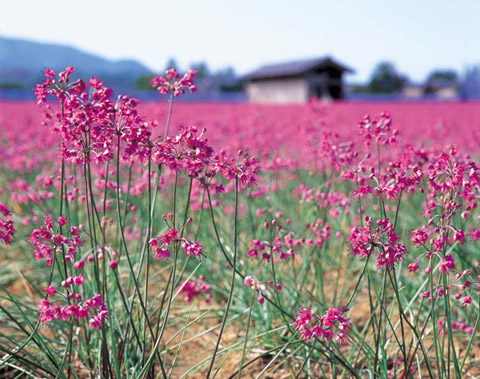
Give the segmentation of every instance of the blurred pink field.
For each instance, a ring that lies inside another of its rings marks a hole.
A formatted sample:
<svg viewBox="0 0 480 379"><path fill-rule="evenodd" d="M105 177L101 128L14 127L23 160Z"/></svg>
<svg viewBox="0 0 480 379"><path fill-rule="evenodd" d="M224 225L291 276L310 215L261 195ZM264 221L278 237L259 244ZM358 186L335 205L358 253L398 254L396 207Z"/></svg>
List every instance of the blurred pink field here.
<svg viewBox="0 0 480 379"><path fill-rule="evenodd" d="M213 145L225 149L243 147L250 149L256 156L271 157L292 160L296 163L310 163L312 157L309 149L315 144L314 135L325 132L338 133L342 139L353 140L357 139L357 123L366 115L376 116L385 111L389 113L393 120L393 127L400 132L401 147L411 143L415 148L434 146L440 150L452 144L457 144L461 152L475 153L480 145L480 103L342 103L277 106L227 103L176 103L172 121L172 126L193 125L207 128L207 136ZM41 126L43 111L32 102L13 102L1 101L0 106L0 127L1 137L9 141L8 145L0 154L3 163L18 169L38 163L38 159L51 159L56 153L52 147L57 141L46 128ZM168 104L164 102L146 102L139 105L139 114L149 120L165 120ZM160 124L157 128L159 133L163 131L164 126ZM33 154L36 159L27 159Z"/></svg>

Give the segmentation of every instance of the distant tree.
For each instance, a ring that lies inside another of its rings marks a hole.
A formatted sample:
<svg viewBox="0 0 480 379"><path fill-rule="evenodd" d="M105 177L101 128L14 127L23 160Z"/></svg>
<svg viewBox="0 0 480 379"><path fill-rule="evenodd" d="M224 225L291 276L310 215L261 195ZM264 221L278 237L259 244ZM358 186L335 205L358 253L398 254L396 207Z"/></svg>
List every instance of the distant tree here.
<svg viewBox="0 0 480 379"><path fill-rule="evenodd" d="M151 79L156 75L145 75L138 77L135 82L135 86L137 90L144 91L155 91L155 88L152 87L150 83ZM178 66L177 61L173 58L169 58L166 65L165 69L161 72L160 71L159 75L164 75L165 71L171 68L176 68L178 71Z"/></svg>
<svg viewBox="0 0 480 379"><path fill-rule="evenodd" d="M210 77L210 71L206 62L196 62L198 63L193 63L189 68L196 71L196 78L200 80L206 79Z"/></svg>
<svg viewBox="0 0 480 379"><path fill-rule="evenodd" d="M230 66L223 69L218 70L215 74L215 80L218 86L219 92L241 92L243 89L242 82L237 76L233 67Z"/></svg>
<svg viewBox="0 0 480 379"><path fill-rule="evenodd" d="M198 62L191 64L190 69L197 71L196 72L196 84L199 92L206 92L215 91L216 87L215 79L210 70L206 62Z"/></svg>
<svg viewBox="0 0 480 379"><path fill-rule="evenodd" d="M168 59L166 67L164 71L169 70L167 69L173 68L177 69L178 72L179 68L179 67L177 62L175 58L172 57Z"/></svg>
<svg viewBox="0 0 480 379"><path fill-rule="evenodd" d="M398 72L393 64L389 62L382 62L377 65L372 74L368 87L369 92L374 93L378 93L389 94L401 92L407 82L406 76Z"/></svg>
<svg viewBox="0 0 480 379"><path fill-rule="evenodd" d="M434 70L429 74L425 83L425 93L434 93L439 89L445 87L456 87L459 85L458 80L458 76L455 70Z"/></svg>
<svg viewBox="0 0 480 379"><path fill-rule="evenodd" d="M136 89L140 90L141 91L155 91L155 88L152 87L150 83L151 79L155 76L153 75L143 75L145 76L141 76L136 80L135 85Z"/></svg>
<svg viewBox="0 0 480 379"><path fill-rule="evenodd" d="M197 62L190 65L190 68L197 71L195 82L200 92L213 92L217 91L222 92L241 92L243 89L242 81L237 75L233 67L229 66L225 68L212 72L209 68L207 62ZM143 91L154 91L155 89L151 87L150 82L154 75L145 75L138 78L135 83L136 89ZM174 59L170 59L166 67L178 67Z"/></svg>
<svg viewBox="0 0 480 379"><path fill-rule="evenodd" d="M21 83L11 82L0 82L0 89L23 89L28 87Z"/></svg>
<svg viewBox="0 0 480 379"><path fill-rule="evenodd" d="M427 79L427 83L431 81L440 80L444 80L453 83L457 83L458 77L456 71L452 70L433 70L429 75Z"/></svg>
<svg viewBox="0 0 480 379"><path fill-rule="evenodd" d="M237 76L233 67L229 66L228 67L221 69L220 69L215 73L215 77L220 81L233 81L237 79Z"/></svg>
<svg viewBox="0 0 480 379"><path fill-rule="evenodd" d="M369 89L368 85L360 84L350 84L352 85L348 85L346 88L347 91L353 94L364 94L370 92Z"/></svg>

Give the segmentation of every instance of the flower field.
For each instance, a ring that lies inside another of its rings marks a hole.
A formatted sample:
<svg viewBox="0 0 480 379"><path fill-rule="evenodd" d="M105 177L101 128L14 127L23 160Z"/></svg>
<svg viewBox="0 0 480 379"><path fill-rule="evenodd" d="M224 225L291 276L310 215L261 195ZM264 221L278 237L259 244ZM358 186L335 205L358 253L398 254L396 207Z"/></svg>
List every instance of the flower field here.
<svg viewBox="0 0 480 379"><path fill-rule="evenodd" d="M195 71L181 76L173 69L151 81L159 93L159 101L142 103L127 96L115 96L99 79L69 80L74 71L71 67L61 73L45 70L45 81L35 88L37 103L0 101L0 376L7 378L399 378L474 378L480 376L480 167L480 103L320 103L282 106L224 103L192 103L179 101L186 91L195 92Z"/></svg>

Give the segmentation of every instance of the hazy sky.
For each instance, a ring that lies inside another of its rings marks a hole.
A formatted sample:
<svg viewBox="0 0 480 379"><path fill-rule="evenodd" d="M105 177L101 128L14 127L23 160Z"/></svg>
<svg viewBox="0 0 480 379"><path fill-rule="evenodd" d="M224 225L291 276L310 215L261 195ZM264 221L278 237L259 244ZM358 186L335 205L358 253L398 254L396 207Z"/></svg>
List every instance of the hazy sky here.
<svg viewBox="0 0 480 379"><path fill-rule="evenodd" d="M378 60L390 60L413 80L422 80L433 67L452 68L462 71L466 65L480 63L480 0L318 0L304 1L236 0L190 0L150 1L144 0L118 1L96 0L0 0L0 35L26 38L42 41L66 44L111 58L136 58L154 70L164 69L168 57L175 57L184 69L192 62L205 60L213 69L233 65L239 73L244 73L264 63L329 54L354 68L357 73L349 79L355 81L367 78Z"/></svg>

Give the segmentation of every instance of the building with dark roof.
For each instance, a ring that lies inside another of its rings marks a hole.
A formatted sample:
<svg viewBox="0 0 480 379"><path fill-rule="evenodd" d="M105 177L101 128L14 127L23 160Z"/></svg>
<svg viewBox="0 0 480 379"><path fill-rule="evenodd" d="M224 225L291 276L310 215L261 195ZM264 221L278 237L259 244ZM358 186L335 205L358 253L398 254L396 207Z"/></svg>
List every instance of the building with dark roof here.
<svg viewBox="0 0 480 379"><path fill-rule="evenodd" d="M249 101L259 103L306 103L310 98L333 99L342 99L344 95L343 81L342 78L344 73L350 73L354 71L348 67L341 64L329 57L318 58L268 65L264 66L252 72L245 77L247 84L246 88Z"/></svg>

